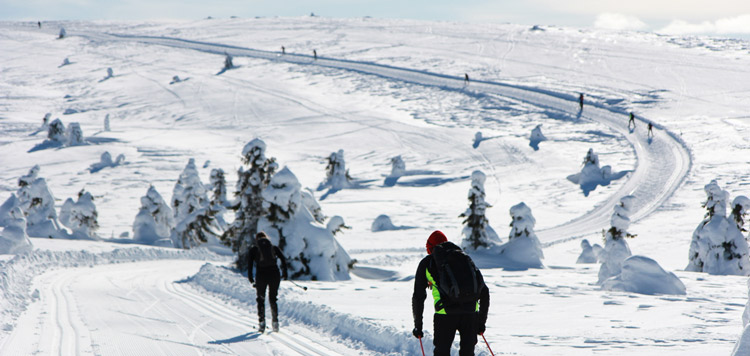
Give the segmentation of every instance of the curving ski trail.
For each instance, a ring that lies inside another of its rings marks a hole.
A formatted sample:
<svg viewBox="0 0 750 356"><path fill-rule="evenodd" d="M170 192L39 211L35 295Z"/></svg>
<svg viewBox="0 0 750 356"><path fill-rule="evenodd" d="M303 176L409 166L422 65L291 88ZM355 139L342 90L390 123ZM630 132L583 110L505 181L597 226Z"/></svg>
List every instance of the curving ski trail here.
<svg viewBox="0 0 750 356"><path fill-rule="evenodd" d="M560 225L536 232L541 241L548 245L597 232L609 226L613 208L623 196L634 194L635 198L631 221L637 221L652 213L668 200L685 179L691 167L691 157L686 145L677 135L654 123L656 138L650 142L647 138L645 128L648 121L637 117L637 129L631 133L627 128L628 113L594 102L587 102L583 112L577 112L577 93L563 93L537 88L498 82L474 80L467 86L463 78L425 71L366 62L330 58L319 56L316 60L312 56L289 53L281 56L278 52L266 51L221 44L165 37L127 35L77 31L68 33L97 41L129 41L201 51L211 53L250 57L303 65L314 65L345 70L449 90L500 95L555 112L602 124L623 135L633 147L637 161L636 166L626 182L606 200L580 216Z"/></svg>

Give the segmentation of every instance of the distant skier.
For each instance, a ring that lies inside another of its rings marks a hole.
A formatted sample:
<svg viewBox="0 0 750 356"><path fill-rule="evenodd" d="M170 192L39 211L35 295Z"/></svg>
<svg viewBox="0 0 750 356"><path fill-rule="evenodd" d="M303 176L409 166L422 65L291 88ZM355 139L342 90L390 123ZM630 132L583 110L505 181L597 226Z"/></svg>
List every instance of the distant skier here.
<svg viewBox="0 0 750 356"><path fill-rule="evenodd" d="M285 47L283 46L281 46L281 50L282 54L285 54Z"/></svg>
<svg viewBox="0 0 750 356"><path fill-rule="evenodd" d="M633 131L635 128L635 124L634 115L631 111L630 113L628 125L628 128L631 129L631 124Z"/></svg>
<svg viewBox="0 0 750 356"><path fill-rule="evenodd" d="M465 84L468 84L469 82L469 77L467 73L465 73Z"/></svg>
<svg viewBox="0 0 750 356"><path fill-rule="evenodd" d="M582 93L580 93L579 98L579 110L581 111L583 110L584 102L584 94Z"/></svg>
<svg viewBox="0 0 750 356"><path fill-rule="evenodd" d="M422 320L426 288L430 288L434 301L435 314L433 319L434 329L433 334L434 356L448 356L457 330L461 336L459 356L473 356L478 335L483 335L487 318L489 305L489 292L481 274L472 261L458 246L448 241L443 232L435 230L428 239L426 245L428 255L421 260L416 272L412 300L412 308L415 326L412 334L420 340L423 336L423 327Z"/></svg>
<svg viewBox="0 0 750 356"><path fill-rule="evenodd" d="M315 49L313 51L314 59L317 60L317 53Z"/></svg>
<svg viewBox="0 0 750 356"><path fill-rule="evenodd" d="M42 22L38 21L38 26L41 30L42 25L41 27L41 23Z"/></svg>
<svg viewBox="0 0 750 356"><path fill-rule="evenodd" d="M654 137L653 129L653 125L650 121L648 124L648 126L647 137L652 138Z"/></svg>
<svg viewBox="0 0 750 356"><path fill-rule="evenodd" d="M257 291L257 308L259 320L259 332L264 332L266 327L265 316L265 300L266 288L268 288L268 294L272 317L272 325L273 331L278 331L279 327L278 318L277 295L281 278L288 280L286 260L280 249L272 244L267 235L263 232L258 232L255 237L256 241L255 245L250 250L248 254L248 278ZM256 262L258 267L256 273L257 285L253 275L253 263ZM276 261L277 257L281 263L281 275Z"/></svg>

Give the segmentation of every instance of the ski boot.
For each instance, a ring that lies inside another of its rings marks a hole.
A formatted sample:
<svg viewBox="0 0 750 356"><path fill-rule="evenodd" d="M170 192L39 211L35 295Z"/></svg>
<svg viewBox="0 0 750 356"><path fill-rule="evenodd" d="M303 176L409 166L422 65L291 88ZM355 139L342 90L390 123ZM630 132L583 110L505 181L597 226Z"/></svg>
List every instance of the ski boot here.
<svg viewBox="0 0 750 356"><path fill-rule="evenodd" d="M279 330L279 322L277 321L273 321L272 324L272 329L274 332L278 332Z"/></svg>
<svg viewBox="0 0 750 356"><path fill-rule="evenodd" d="M259 328L258 329L259 333L263 333L265 331L266 325L265 321L261 321L259 324Z"/></svg>

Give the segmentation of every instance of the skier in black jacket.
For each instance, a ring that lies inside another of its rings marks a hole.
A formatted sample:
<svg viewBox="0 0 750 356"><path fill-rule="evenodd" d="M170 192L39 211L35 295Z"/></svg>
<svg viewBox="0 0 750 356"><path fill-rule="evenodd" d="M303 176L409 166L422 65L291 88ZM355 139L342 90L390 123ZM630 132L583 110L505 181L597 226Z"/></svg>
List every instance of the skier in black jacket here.
<svg viewBox="0 0 750 356"><path fill-rule="evenodd" d="M256 243L250 250L248 254L248 278L257 291L257 306L259 321L259 332L264 332L266 324L265 321L265 300L266 288L268 288L268 294L272 317L272 325L273 331L278 331L279 327L278 318L277 295L281 276L284 280L288 280L286 260L283 254L279 248L271 243L267 235L263 232L256 233ZM253 276L253 268L254 262L257 262L258 267L254 280ZM277 257L281 263L281 275L276 261Z"/></svg>
<svg viewBox="0 0 750 356"><path fill-rule="evenodd" d="M436 230L430 236L426 245L428 255L420 261L415 277L414 290L412 298L412 307L415 326L413 330L413 335L418 338L423 338L423 327L422 320L426 288L430 288L434 300L435 312L433 321L434 327L433 337L434 351L434 356L448 356L457 330L460 335L460 356L473 356L475 346L477 342L477 335L484 334L489 305L489 292L484 282L480 271L471 264L476 276L476 281L480 292L478 301L468 303L451 305L445 302L445 296L440 292L436 281L440 281L436 264L433 255L433 249L442 243L451 244L442 232Z"/></svg>

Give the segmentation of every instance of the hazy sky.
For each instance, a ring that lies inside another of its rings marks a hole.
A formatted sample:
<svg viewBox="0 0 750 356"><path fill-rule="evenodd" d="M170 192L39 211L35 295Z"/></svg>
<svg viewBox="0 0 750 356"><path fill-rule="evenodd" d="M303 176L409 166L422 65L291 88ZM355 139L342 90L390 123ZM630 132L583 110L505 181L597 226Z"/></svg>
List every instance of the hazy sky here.
<svg viewBox="0 0 750 356"><path fill-rule="evenodd" d="M473 22L508 22L522 24L532 24L643 30L675 34L702 34L728 36L739 35L746 37L750 34L750 0L521 0L325 0L101 0L0 0L0 20L13 20L119 19L126 20L159 19L200 19L209 16L215 17L294 16L309 15L312 11L317 15L331 17L351 17L370 16L384 18L403 18Z"/></svg>

